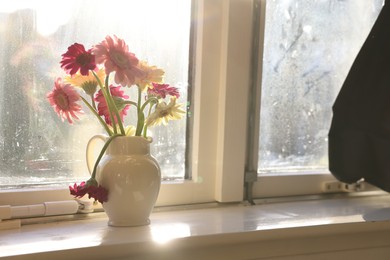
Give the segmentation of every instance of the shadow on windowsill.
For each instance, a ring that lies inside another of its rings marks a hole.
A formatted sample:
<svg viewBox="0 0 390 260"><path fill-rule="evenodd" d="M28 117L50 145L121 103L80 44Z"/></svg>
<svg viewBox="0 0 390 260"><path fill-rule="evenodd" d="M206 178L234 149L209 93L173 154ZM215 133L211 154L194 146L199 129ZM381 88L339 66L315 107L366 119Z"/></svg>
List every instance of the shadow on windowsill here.
<svg viewBox="0 0 390 260"><path fill-rule="evenodd" d="M378 209L367 213L362 216L365 221L386 221L390 220L390 208L381 208L383 209Z"/></svg>

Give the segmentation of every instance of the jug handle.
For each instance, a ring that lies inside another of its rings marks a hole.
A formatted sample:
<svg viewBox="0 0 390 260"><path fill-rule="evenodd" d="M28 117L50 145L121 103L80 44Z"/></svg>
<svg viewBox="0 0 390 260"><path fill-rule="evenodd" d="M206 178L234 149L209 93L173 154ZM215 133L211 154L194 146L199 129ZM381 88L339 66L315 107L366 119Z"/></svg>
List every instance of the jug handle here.
<svg viewBox="0 0 390 260"><path fill-rule="evenodd" d="M90 174L91 176L92 174L93 169L96 159L93 153L93 152L95 149L96 145L99 140L105 143L107 139L107 137L99 134L94 136L88 141L86 148L86 157L87 167Z"/></svg>

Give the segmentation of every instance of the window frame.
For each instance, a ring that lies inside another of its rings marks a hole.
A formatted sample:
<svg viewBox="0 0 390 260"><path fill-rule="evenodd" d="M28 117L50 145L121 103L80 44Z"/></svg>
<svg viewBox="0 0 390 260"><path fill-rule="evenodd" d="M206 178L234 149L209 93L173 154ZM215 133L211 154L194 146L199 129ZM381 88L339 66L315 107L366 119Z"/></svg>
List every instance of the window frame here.
<svg viewBox="0 0 390 260"><path fill-rule="evenodd" d="M247 173L256 173L257 179L252 184L249 196L253 199L258 198L266 198L292 196L320 194L324 192L322 184L326 182L336 182L337 180L328 172L311 172L306 174L290 173L282 173L262 175L258 173L259 134L260 128L261 96L263 63L264 47L265 34L266 10L267 0L254 0L253 17L255 25L253 28L253 44L252 49L254 53L252 63L252 74L253 82L250 90L252 94L250 98L250 105L252 109L248 116L250 125L248 129L248 142L246 163ZM273 187L271 190L269 187Z"/></svg>
<svg viewBox="0 0 390 260"><path fill-rule="evenodd" d="M247 125L248 99L250 80L252 25L253 6L252 1L244 0L198 0L196 4L196 16L193 22L196 29L196 37L194 63L194 102L192 142L190 145L192 149L191 167L192 179L179 183L163 183L156 205L172 205L211 202L234 202L243 201Z"/></svg>
<svg viewBox="0 0 390 260"><path fill-rule="evenodd" d="M262 44L263 38L256 39L253 28L254 19L264 19L266 0L194 0L195 16L191 24L195 29L194 33L193 71L189 74L193 75L192 90L194 109L192 113L192 135L189 154L191 163L189 167L192 174L191 179L182 181L166 181L162 183L156 206L178 205L211 202L238 202L244 200L244 189L245 172L257 170L257 162L258 138L248 142L250 136L258 136L258 117L252 116L260 111L261 74L259 78L253 78L257 70L261 69L261 64L253 68L254 60L262 60L262 50L252 55L254 44ZM258 176L253 185L253 198L261 198L319 194L324 192L322 183L336 180L329 172L318 173ZM56 201L74 199L66 188L52 188L7 190L0 191L0 205L24 205L41 203L45 201ZM260 17L256 17L256 3L262 8ZM254 101L249 97L255 97Z"/></svg>
<svg viewBox="0 0 390 260"><path fill-rule="evenodd" d="M156 205L160 206L212 202L230 202L243 200L244 171L245 165L247 99L249 88L250 55L251 51L252 1L244 0L198 0L196 4L195 18L192 22L196 33L195 39L193 93L194 97L193 128L191 144L191 179L182 181L163 181ZM45 201L55 201L72 199L67 188L26 188L0 191L0 205L24 205L41 203Z"/></svg>
<svg viewBox="0 0 390 260"><path fill-rule="evenodd" d="M324 188L326 183L335 183L340 182L328 171L312 171L304 173L285 173L281 172L269 174L262 174L258 173L258 156L260 119L261 101L262 74L263 48L264 44L265 22L267 0L254 0L253 18L256 24L260 27L257 31L254 25L253 36L253 49L254 53L252 62L253 84L250 91L251 94L250 99L251 109L248 115L250 127L248 129L248 141L246 166L247 168L246 173L257 173L257 179L250 184L250 199L310 195L326 194L332 192ZM334 191L335 193L342 192L378 191L379 189L372 185L366 183L361 191Z"/></svg>

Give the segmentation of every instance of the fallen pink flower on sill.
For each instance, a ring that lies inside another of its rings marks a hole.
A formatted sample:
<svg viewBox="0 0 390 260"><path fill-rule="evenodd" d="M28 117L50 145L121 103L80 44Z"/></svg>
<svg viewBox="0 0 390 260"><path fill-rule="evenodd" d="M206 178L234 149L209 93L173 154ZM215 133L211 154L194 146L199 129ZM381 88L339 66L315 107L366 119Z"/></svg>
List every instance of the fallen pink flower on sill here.
<svg viewBox="0 0 390 260"><path fill-rule="evenodd" d="M93 198L101 203L109 201L108 200L108 190L103 187L99 185L100 186L95 186L91 185L90 187L89 185L88 192L89 198Z"/></svg>
<svg viewBox="0 0 390 260"><path fill-rule="evenodd" d="M99 185L100 186L96 186L93 184L89 184L85 182L82 182L78 185L75 183L73 187L69 185L70 194L76 197L76 198L80 198L86 195L87 193L89 198L93 198L101 203L109 201L108 200L108 190L103 187Z"/></svg>
<svg viewBox="0 0 390 260"><path fill-rule="evenodd" d="M80 198L84 196L87 192L87 189L85 185L85 182L83 181L78 185L75 183L73 187L71 186L69 186L70 194L76 197L76 198Z"/></svg>

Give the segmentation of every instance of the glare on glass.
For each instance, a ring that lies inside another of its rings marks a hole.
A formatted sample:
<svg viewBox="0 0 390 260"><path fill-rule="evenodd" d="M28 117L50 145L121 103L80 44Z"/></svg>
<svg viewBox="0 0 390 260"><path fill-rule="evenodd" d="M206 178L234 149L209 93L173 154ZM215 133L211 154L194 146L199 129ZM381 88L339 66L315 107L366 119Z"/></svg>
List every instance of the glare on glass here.
<svg viewBox="0 0 390 260"><path fill-rule="evenodd" d="M71 126L66 122L62 122L46 100L46 93L52 89L56 75L65 75L60 66L61 55L66 51L68 46L76 42L84 44L88 48L102 41L106 35L116 35L126 41L130 51L136 54L138 58L165 70L165 82L180 89L180 103L186 103L187 95L190 19L191 5L190 0L113 0L109 1L71 0L59 5L57 1L33 0L14 0L0 4L0 94L0 188L17 184L22 185L39 184L66 183L85 178L88 173L85 160L85 151L88 140L94 135L105 132L86 107L86 114ZM172 122L167 126L151 128L153 138L152 153L158 160L162 169L163 178L184 178L184 160L186 119ZM131 90L128 95L135 95Z"/></svg>
<svg viewBox="0 0 390 260"><path fill-rule="evenodd" d="M369 32L383 5L383 0L346 0L342 1L334 0L268 0L266 10L263 69L262 74L262 88L258 166L258 171L262 173L283 172L299 172L326 171L328 166L327 150L328 146L327 138L332 114L331 108L336 97L358 52Z"/></svg>

